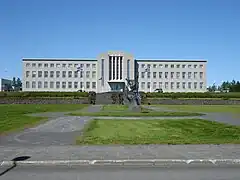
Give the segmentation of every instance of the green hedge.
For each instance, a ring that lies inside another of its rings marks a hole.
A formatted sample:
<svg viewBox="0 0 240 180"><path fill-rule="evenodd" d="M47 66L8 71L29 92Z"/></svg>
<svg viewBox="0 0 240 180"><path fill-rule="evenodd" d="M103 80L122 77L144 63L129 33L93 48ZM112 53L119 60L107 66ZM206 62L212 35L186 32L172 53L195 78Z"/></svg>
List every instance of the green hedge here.
<svg viewBox="0 0 240 180"><path fill-rule="evenodd" d="M170 98L174 99L181 98L220 98L224 99L235 98L240 98L240 93L208 93L210 92L202 93L159 93L155 92L157 93L146 93L146 97L149 98Z"/></svg>
<svg viewBox="0 0 240 180"><path fill-rule="evenodd" d="M19 98L28 97L88 97L88 92L0 92L0 97L15 97Z"/></svg>

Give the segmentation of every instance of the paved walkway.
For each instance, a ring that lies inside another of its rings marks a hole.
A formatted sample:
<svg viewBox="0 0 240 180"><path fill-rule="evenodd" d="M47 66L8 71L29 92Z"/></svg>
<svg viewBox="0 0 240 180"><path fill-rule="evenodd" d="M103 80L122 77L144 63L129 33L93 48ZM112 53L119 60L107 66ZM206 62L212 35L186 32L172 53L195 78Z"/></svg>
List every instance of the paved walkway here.
<svg viewBox="0 0 240 180"><path fill-rule="evenodd" d="M107 119L161 119L200 118L230 123L236 125L240 125L240 119L234 118L229 114L225 113L207 113L206 115L198 117L121 117L90 117L70 116L64 115L69 112L64 113L61 112L57 113L50 113L32 114L32 116L41 116L50 117L49 121L36 127L28 129L22 132L13 134L6 136L0 136L0 158L3 160L10 160L16 156L27 155L31 156L31 160L63 159L138 159L138 158L142 159L157 158L170 159L208 158L240 158L240 145L221 145L217 146L211 145L151 145L147 146L143 145L131 146L73 146L75 143L75 138L81 134L81 130L88 121L94 118ZM97 112L101 110L102 105L95 105L82 109L82 111L93 112ZM152 109L165 111L168 109L158 109L158 107L151 106Z"/></svg>

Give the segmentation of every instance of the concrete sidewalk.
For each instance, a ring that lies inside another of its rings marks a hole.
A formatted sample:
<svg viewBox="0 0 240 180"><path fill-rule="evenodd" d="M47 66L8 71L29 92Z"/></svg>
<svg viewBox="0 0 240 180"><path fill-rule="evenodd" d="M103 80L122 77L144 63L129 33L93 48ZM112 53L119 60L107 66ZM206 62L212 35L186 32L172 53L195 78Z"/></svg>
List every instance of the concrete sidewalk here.
<svg viewBox="0 0 240 180"><path fill-rule="evenodd" d="M240 145L138 145L134 146L130 145L121 146L115 145L117 146L50 146L46 147L40 146L27 146L23 147L15 146L7 146L9 147L0 146L0 155L1 161L6 161L11 160L16 157L23 156L30 156L30 161L58 160L108 160L135 159L139 160L144 159L180 159L184 160L199 159L240 159Z"/></svg>

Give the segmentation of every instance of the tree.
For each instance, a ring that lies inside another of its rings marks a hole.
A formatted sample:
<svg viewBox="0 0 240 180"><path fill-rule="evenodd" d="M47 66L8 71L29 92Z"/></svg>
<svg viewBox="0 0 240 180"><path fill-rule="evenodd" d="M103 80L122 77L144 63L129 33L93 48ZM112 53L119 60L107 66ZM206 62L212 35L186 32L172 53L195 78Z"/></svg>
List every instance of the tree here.
<svg viewBox="0 0 240 180"><path fill-rule="evenodd" d="M21 88L22 87L22 83L20 79L21 78L17 78L16 86L19 88Z"/></svg>
<svg viewBox="0 0 240 180"><path fill-rule="evenodd" d="M12 85L15 89L16 83L16 79L17 78L13 77Z"/></svg>

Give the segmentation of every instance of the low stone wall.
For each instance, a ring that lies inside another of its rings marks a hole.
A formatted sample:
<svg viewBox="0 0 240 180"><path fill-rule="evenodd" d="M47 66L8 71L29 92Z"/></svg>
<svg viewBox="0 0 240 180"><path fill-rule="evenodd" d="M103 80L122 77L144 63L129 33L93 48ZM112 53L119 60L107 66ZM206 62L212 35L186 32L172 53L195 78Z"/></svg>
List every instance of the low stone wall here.
<svg viewBox="0 0 240 180"><path fill-rule="evenodd" d="M26 98L0 98L0 104L88 104L88 98L73 99L63 98L35 98L37 99L31 98L32 99Z"/></svg>
<svg viewBox="0 0 240 180"><path fill-rule="evenodd" d="M174 105L240 105L240 100L232 100L210 99L148 99L147 98L146 103L150 102L148 103L153 104L157 104Z"/></svg>

